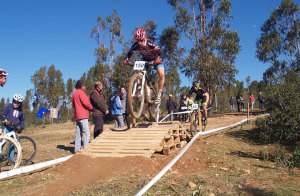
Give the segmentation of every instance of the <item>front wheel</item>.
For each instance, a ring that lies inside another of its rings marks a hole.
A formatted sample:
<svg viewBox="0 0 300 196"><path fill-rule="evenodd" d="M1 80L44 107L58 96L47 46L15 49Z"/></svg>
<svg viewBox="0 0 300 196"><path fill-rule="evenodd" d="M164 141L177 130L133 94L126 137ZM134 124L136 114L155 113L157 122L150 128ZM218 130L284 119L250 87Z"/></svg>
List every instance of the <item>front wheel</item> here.
<svg viewBox="0 0 300 196"><path fill-rule="evenodd" d="M1 145L2 151L0 159L0 163L1 171L14 169L18 167L20 164L22 157L22 152L21 147L18 142L14 139L10 137L4 136L0 136L0 143L3 143L2 147ZM9 159L12 159L13 161L14 162L10 162ZM2 153L5 152L5 154Z"/></svg>
<svg viewBox="0 0 300 196"><path fill-rule="evenodd" d="M33 160L37 152L37 148L36 144L34 140L28 136L21 136L17 137L17 139L20 144L22 151L22 159L20 164L22 165L26 165L27 164ZM9 162L13 164L15 162L9 156L8 158Z"/></svg>
<svg viewBox="0 0 300 196"><path fill-rule="evenodd" d="M142 75L139 73L135 73L131 78L129 84L128 97L129 111L133 118L138 118L141 116L143 109L144 105L145 93L142 84Z"/></svg>

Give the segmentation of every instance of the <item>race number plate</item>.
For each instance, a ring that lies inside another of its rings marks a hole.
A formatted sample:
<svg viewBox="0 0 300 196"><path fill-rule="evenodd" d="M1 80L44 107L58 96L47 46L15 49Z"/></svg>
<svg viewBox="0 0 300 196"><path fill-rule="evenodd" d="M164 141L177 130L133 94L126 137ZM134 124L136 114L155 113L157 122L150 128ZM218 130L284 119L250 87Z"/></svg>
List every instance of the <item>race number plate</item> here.
<svg viewBox="0 0 300 196"><path fill-rule="evenodd" d="M145 65L145 61L136 61L134 65L134 68L132 69L137 70L144 70Z"/></svg>
<svg viewBox="0 0 300 196"><path fill-rule="evenodd" d="M192 104L192 106L193 110L199 109L198 108L198 104Z"/></svg>

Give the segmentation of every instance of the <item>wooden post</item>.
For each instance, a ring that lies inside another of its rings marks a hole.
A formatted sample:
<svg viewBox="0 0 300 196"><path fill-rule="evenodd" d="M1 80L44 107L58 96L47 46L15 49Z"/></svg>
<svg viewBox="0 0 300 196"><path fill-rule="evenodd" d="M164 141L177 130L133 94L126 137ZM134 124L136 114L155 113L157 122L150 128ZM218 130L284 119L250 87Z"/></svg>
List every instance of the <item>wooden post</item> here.
<svg viewBox="0 0 300 196"><path fill-rule="evenodd" d="M247 121L249 118L249 102L247 105Z"/></svg>
<svg viewBox="0 0 300 196"><path fill-rule="evenodd" d="M197 110L198 114L198 118L199 126L199 130L202 131L202 117L200 107L198 107L198 112Z"/></svg>

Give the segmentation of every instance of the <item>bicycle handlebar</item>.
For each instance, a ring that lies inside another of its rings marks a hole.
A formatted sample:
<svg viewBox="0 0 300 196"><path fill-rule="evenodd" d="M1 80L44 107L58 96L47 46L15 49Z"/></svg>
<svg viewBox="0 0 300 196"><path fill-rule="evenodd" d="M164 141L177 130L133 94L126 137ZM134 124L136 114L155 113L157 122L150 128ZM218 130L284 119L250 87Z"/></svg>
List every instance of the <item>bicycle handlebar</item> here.
<svg viewBox="0 0 300 196"><path fill-rule="evenodd" d="M134 66L135 62L138 61L138 60L134 61L127 61L127 64L133 66ZM154 67L154 61L145 61L146 63L146 65L153 65Z"/></svg>
<svg viewBox="0 0 300 196"><path fill-rule="evenodd" d="M6 117L1 115L0 118L1 121L3 125L8 126L12 128L17 128L17 125L15 124L10 120L6 119Z"/></svg>

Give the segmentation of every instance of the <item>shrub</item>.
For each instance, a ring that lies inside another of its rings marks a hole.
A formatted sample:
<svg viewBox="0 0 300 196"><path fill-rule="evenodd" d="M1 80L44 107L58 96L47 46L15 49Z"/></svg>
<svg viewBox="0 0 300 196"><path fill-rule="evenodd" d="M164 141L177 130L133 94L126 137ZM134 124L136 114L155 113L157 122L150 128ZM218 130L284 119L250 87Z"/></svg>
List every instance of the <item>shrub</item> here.
<svg viewBox="0 0 300 196"><path fill-rule="evenodd" d="M297 141L299 141L300 131L300 81L298 73L288 73L284 78L283 82L278 85L269 87L267 94L267 98L265 102L265 106L267 110L270 114L267 118L258 120L256 121L256 125L262 130L260 135L263 140L270 142L276 142L290 144L296 144Z"/></svg>

